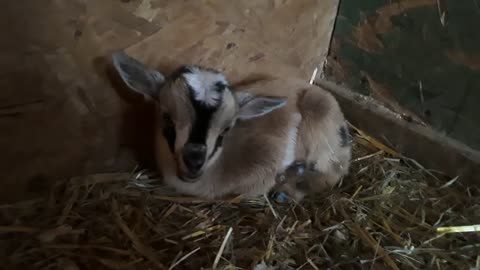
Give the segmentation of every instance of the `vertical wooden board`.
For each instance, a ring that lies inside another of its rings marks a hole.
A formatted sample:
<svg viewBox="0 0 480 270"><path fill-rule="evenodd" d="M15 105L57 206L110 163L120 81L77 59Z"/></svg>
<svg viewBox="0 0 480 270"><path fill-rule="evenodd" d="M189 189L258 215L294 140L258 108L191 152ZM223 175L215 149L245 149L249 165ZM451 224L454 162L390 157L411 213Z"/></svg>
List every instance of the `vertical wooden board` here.
<svg viewBox="0 0 480 270"><path fill-rule="evenodd" d="M429 0L401 0L397 1L375 0L365 1L342 1L340 6L327 68L328 77L346 84L350 88L359 93L371 96L396 112L409 115L412 120L425 123L435 129L476 149L480 149L480 107L475 104L480 100L480 76L479 59L480 35L474 26L480 22L480 6L478 1Z"/></svg>
<svg viewBox="0 0 480 270"><path fill-rule="evenodd" d="M285 76L292 75L308 79L313 69L322 62L327 52L338 0L312 0L224 1L212 0L190 1L152 0L124 1L110 0L94 1L23 0L3 2L0 20L3 32L0 48L0 131L0 148L3 152L0 168L2 174L0 200L8 201L30 197L45 189L53 180L80 174L132 169L139 160L151 158L147 127L151 117L149 108L138 99L125 99L111 83L105 72L109 56L112 51L126 48L136 56L167 71L182 63L198 63L225 70L234 81L250 73L267 73Z"/></svg>

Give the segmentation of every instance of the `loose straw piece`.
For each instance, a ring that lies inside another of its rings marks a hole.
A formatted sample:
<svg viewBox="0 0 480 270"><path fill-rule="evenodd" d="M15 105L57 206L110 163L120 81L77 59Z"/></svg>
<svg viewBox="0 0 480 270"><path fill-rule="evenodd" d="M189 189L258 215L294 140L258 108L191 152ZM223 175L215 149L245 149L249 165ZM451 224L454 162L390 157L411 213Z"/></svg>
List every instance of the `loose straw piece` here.
<svg viewBox="0 0 480 270"><path fill-rule="evenodd" d="M307 261L312 267L313 268L316 270L320 270L319 269L310 258L307 258Z"/></svg>
<svg viewBox="0 0 480 270"><path fill-rule="evenodd" d="M318 71L318 68L315 68L312 75L310 80L309 83L309 84L313 84Z"/></svg>
<svg viewBox="0 0 480 270"><path fill-rule="evenodd" d="M276 212L267 195L266 194L262 195L264 196L265 200L267 203L272 212L273 216L277 219L279 219L279 217Z"/></svg>
<svg viewBox="0 0 480 270"><path fill-rule="evenodd" d="M471 232L480 232L480 224L476 224L478 225L459 226L445 227L440 227L436 229L436 232L439 233L452 233Z"/></svg>
<svg viewBox="0 0 480 270"><path fill-rule="evenodd" d="M364 240L367 244L368 243L375 253L378 253L385 263L392 269L396 270L400 270L400 268L396 265L395 261L391 258L387 251L384 250L368 231L361 227L357 224L353 224L352 228L357 232L359 237Z"/></svg>
<svg viewBox="0 0 480 270"><path fill-rule="evenodd" d="M480 259L475 252L480 245L469 241L465 231L480 231L474 226L439 228L436 234L437 227L480 224L475 222L456 224L444 223L448 220L475 219L478 215L480 187L459 185L461 178L451 178L439 172L430 170L410 159L388 153L383 145L373 143L357 132L352 132L354 139L352 157L351 172L342 185L321 194L309 196L297 204L275 204L270 196L225 198L214 200L190 199L162 185L154 189L130 185L136 173L85 176L71 181L59 181L45 199L0 206L0 236L5 244L15 248L5 249L5 256L14 258L20 268L23 261L33 265L64 269L69 267L68 260L87 269L102 267L110 269L141 268L161 269L202 268L231 269L264 261L264 270L274 270L268 264L275 262L287 262L294 269L322 269L326 263L333 268L354 268L361 256L363 268L416 269L466 269L480 265ZM154 183L149 173L140 177L141 183ZM319 66L318 77L322 70Z"/></svg>
<svg viewBox="0 0 480 270"><path fill-rule="evenodd" d="M212 269L215 270L217 266L224 251L226 245L229 239L231 234L232 234L233 229L234 228L230 227L223 241L215 258L213 265L212 264Z"/></svg>
<svg viewBox="0 0 480 270"><path fill-rule="evenodd" d="M133 247L141 254L146 258L151 261L160 269L167 269L156 257L154 251L150 247L143 244L138 237L128 226L125 222L120 215L117 201L114 199L112 202L112 208L115 216L115 220L117 224L124 233L130 240L133 243Z"/></svg>
<svg viewBox="0 0 480 270"><path fill-rule="evenodd" d="M199 250L200 250L200 247L197 248L185 255L169 267L168 270L171 270L189 257L195 253Z"/></svg>

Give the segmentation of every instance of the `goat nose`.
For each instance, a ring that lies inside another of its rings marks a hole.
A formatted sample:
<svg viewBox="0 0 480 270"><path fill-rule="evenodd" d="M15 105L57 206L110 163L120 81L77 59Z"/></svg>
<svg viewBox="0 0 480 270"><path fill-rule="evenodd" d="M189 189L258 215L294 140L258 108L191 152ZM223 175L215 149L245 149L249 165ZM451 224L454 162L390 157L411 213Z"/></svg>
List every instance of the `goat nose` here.
<svg viewBox="0 0 480 270"><path fill-rule="evenodd" d="M203 165L205 161L206 151L206 146L202 144L187 144L184 149L183 154L183 159L186 166L191 172L195 173L199 171Z"/></svg>

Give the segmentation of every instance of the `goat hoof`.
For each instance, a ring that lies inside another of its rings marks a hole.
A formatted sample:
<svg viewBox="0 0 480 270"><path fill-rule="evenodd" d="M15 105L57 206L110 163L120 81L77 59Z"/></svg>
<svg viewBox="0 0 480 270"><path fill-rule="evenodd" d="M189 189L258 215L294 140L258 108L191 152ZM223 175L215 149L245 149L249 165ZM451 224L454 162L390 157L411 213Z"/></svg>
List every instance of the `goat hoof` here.
<svg viewBox="0 0 480 270"><path fill-rule="evenodd" d="M289 202L290 200L289 196L286 193L282 192L273 192L271 196L275 202L276 202L280 204L284 204Z"/></svg>
<svg viewBox="0 0 480 270"><path fill-rule="evenodd" d="M298 176L302 176L305 172L306 168L306 163L302 161L298 161L293 163L288 167L288 170L293 172L294 174Z"/></svg>

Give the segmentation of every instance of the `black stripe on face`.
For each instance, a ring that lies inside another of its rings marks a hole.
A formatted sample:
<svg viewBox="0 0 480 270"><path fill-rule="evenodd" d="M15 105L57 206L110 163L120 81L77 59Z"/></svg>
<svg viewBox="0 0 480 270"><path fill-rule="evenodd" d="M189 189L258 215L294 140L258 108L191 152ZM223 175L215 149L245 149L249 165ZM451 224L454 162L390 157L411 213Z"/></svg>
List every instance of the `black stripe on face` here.
<svg viewBox="0 0 480 270"><path fill-rule="evenodd" d="M185 79L184 81L189 91L189 98L194 110L194 118L187 143L201 144L206 145L208 132L213 115L218 109L222 101L221 96L215 106L209 106L195 99L195 90L191 87ZM196 68L200 70L209 71L213 73L218 73L217 71L203 67L195 66L189 66L185 65L180 67L171 74L169 78L171 82L173 82L179 79L184 79L183 75L186 74L193 73L192 68ZM207 91L214 91L221 94L228 86L225 82L219 81L212 85L212 89L207 89ZM213 154L216 152L221 144L222 139L218 138L216 143Z"/></svg>
<svg viewBox="0 0 480 270"><path fill-rule="evenodd" d="M344 126L341 126L339 130L340 142L340 146L342 147L346 147L351 145L352 143L352 139L347 126L343 125Z"/></svg>
<svg viewBox="0 0 480 270"><path fill-rule="evenodd" d="M221 101L218 102L216 106L209 106L195 99L195 93L191 86L186 83L189 90L189 95L191 103L195 112L195 116L190 133L188 141L190 143L201 144L206 145L206 143L209 127L210 129L210 123L213 117L213 114L217 111Z"/></svg>
<svg viewBox="0 0 480 270"><path fill-rule="evenodd" d="M194 108L195 113L195 117L189 137L188 142L198 144L206 144L207 135L210 125L211 120L213 115L218 108L212 107L208 107L193 99L192 100L192 104Z"/></svg>

